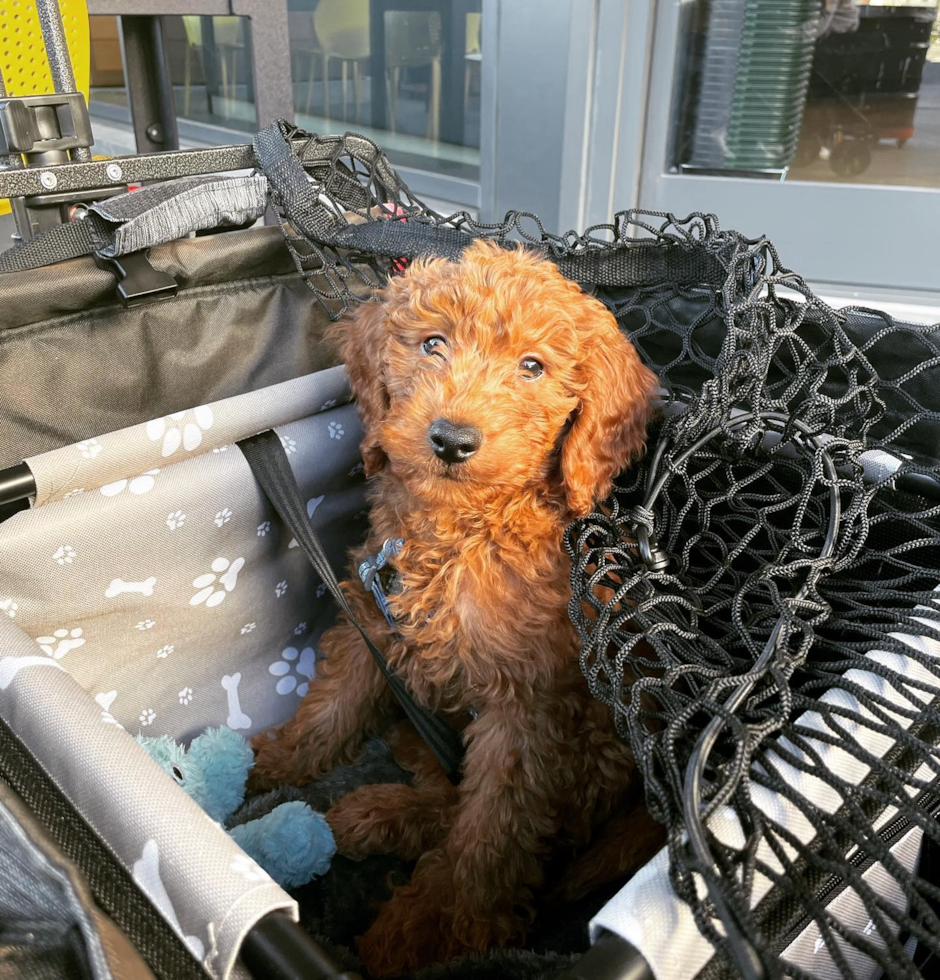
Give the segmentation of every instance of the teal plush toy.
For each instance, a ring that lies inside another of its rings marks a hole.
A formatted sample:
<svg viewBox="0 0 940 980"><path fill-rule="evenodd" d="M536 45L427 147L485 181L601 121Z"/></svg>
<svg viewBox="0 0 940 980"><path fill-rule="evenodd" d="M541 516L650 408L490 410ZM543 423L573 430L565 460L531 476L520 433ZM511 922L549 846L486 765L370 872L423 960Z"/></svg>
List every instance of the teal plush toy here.
<svg viewBox="0 0 940 980"><path fill-rule="evenodd" d="M206 732L194 739L187 750L167 735L154 738L137 735L137 741L160 766L175 779L194 801L202 807L211 818L223 826L243 801L248 773L254 762L252 749L244 738L231 729L223 726ZM336 846L330 827L323 816L301 801L291 801L280 804L262 817L234 827L227 831L237 844L282 887L289 888L304 884L328 871Z"/></svg>

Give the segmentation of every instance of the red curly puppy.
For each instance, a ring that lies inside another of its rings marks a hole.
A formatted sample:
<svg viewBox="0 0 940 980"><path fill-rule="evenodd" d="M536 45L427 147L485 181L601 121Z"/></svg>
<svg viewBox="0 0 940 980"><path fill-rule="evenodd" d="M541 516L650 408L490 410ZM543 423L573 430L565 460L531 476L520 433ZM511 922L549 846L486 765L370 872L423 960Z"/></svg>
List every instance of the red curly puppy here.
<svg viewBox="0 0 940 980"><path fill-rule="evenodd" d="M375 478L370 537L354 557L353 568L391 536L405 539L395 563L404 589L390 601L401 634L395 637L356 577L344 584L355 611L419 701L448 714L462 728L467 750L462 783L453 789L410 735L399 733L398 750L420 775L414 786L363 786L328 813L342 853L354 856L384 850L419 859L410 883L398 888L358 944L365 967L375 976L400 975L431 962L522 940L543 886L545 859L559 847L581 846L611 813L636 803L629 789L635 763L614 733L608 709L589 696L578 665L579 642L568 616L570 564L562 545L564 527L609 493L614 476L642 452L655 380L606 308L533 253L477 241L457 263L436 259L417 262L388 285L382 305L368 305L337 332L366 433L362 447L367 473ZM387 685L355 628L343 620L323 637L323 671L289 724L257 740L256 778L263 784L307 781L354 757L365 736L386 724L394 708ZM615 827L602 860L589 855L580 874L586 880L646 858L658 835L640 815L631 833Z"/></svg>

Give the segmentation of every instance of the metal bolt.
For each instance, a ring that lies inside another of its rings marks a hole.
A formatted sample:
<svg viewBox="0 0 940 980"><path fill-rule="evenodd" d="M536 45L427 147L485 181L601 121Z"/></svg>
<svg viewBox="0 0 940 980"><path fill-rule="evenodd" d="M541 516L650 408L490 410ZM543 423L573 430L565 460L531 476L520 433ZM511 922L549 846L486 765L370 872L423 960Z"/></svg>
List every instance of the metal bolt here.
<svg viewBox="0 0 940 980"><path fill-rule="evenodd" d="M123 175L121 167L115 163L110 163L106 169L106 173L109 179L113 181L117 181L121 179Z"/></svg>
<svg viewBox="0 0 940 980"><path fill-rule="evenodd" d="M45 189L52 190L57 186L58 181L56 175L49 171L45 171L40 174L40 182Z"/></svg>
<svg viewBox="0 0 940 980"><path fill-rule="evenodd" d="M163 127L159 124L152 124L146 128L146 135L149 140L154 143L164 143L165 141Z"/></svg>

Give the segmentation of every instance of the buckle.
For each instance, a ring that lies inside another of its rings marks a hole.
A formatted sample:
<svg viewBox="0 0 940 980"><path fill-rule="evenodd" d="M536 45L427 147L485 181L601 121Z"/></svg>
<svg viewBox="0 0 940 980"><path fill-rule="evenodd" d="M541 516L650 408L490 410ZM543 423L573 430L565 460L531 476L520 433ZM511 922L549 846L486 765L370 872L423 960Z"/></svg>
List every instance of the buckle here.
<svg viewBox="0 0 940 980"><path fill-rule="evenodd" d="M92 147L93 136L87 107L82 93L62 93L64 94L11 97L0 100L0 154L43 154L55 151L62 152L72 149Z"/></svg>
<svg viewBox="0 0 940 980"><path fill-rule="evenodd" d="M98 267L116 273L119 279L117 290L118 296L125 307L139 306L175 297L178 291L178 283L173 277L166 273L156 270L151 264L145 250L116 257L105 257L96 253L94 257Z"/></svg>
<svg viewBox="0 0 940 980"><path fill-rule="evenodd" d="M389 538L384 542L382 547L376 556L365 559L358 568L358 574L366 591L372 591L378 575L378 585L388 591L394 588L396 584L393 580L387 586L380 573L389 566L390 560L400 553L404 545L404 538Z"/></svg>
<svg viewBox="0 0 940 980"><path fill-rule="evenodd" d="M358 573L363 586L366 591L371 591L378 571L375 558L368 558L359 565Z"/></svg>

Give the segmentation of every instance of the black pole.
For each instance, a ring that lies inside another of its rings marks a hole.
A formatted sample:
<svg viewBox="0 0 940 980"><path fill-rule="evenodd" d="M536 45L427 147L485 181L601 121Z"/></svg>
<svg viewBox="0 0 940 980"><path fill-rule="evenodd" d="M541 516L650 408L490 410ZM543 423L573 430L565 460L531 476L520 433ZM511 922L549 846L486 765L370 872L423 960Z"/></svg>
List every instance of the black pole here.
<svg viewBox="0 0 940 980"><path fill-rule="evenodd" d="M342 971L306 933L283 913L272 913L260 920L247 934L241 948L241 961L255 980L359 980L358 975Z"/></svg>
<svg viewBox="0 0 940 980"><path fill-rule="evenodd" d="M158 16L130 16L122 15L120 19L122 34L122 48L126 82L135 135L137 152L144 153L179 149L174 93L166 55L162 19Z"/></svg>
<svg viewBox="0 0 940 980"><path fill-rule="evenodd" d="M36 494L37 488L34 476L26 463L22 463L0 471L0 505L15 503L27 499Z"/></svg>
<svg viewBox="0 0 940 980"><path fill-rule="evenodd" d="M598 938L587 953L561 975L557 980L653 980L653 974L647 962L636 948L620 937L605 931Z"/></svg>

